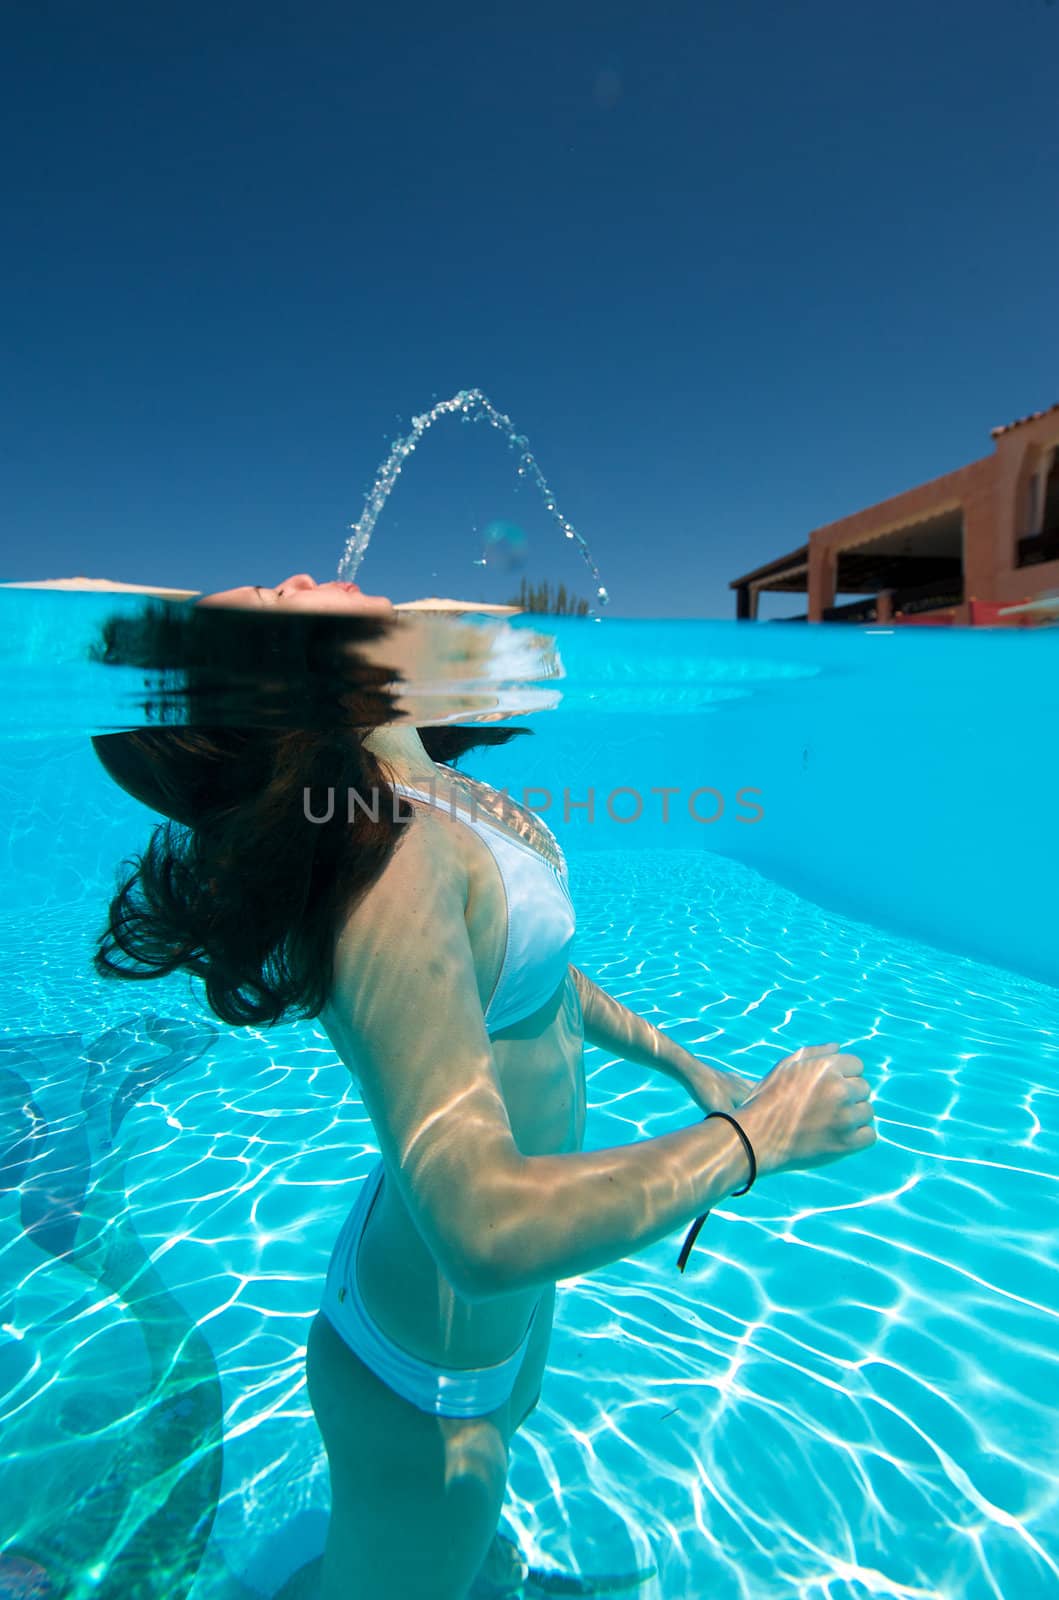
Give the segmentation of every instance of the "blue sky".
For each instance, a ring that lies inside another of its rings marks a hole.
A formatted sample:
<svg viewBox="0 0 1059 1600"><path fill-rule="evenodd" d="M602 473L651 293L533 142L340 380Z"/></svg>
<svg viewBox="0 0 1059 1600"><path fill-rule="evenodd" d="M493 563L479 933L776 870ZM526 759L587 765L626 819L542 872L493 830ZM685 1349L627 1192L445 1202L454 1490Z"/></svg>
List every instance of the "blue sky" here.
<svg viewBox="0 0 1059 1600"><path fill-rule="evenodd" d="M839 0L373 7L317 1L157 5L36 0L6 9L0 100L5 152L2 575L9 579L86 573L200 588L273 581L294 569L329 577L389 440L434 398L479 385L526 433L567 517L588 537L618 615L732 615L729 578L800 543L811 528L988 452L989 428L1059 399L1056 62L1059 58L1059 7L1044 0L890 0L884 7ZM500 518L524 529L527 576L592 586L495 436L448 421L406 470L359 573L363 586L402 598L435 591L502 599L519 577L478 567L484 527Z"/></svg>

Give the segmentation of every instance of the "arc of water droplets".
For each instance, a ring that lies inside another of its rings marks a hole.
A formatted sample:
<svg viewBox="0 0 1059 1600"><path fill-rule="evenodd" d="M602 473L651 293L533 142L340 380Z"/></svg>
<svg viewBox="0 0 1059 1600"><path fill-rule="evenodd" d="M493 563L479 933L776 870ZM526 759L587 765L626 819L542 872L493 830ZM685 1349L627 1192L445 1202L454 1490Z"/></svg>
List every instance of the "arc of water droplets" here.
<svg viewBox="0 0 1059 1600"><path fill-rule="evenodd" d="M576 544L596 584L596 599L602 607L609 602L608 592L600 582L600 573L587 542L573 524L564 517L529 447L529 439L517 432L510 418L499 411L481 390L462 390L449 399L438 402L428 411L413 418L411 430L396 441L379 469L359 520L350 525L350 534L338 566L338 577L345 581L352 581L368 546L375 525L405 463L429 428L444 415L460 415L464 421L487 421L506 436L509 446L518 453L517 475L529 478L541 494L546 510L558 525L565 538Z"/></svg>

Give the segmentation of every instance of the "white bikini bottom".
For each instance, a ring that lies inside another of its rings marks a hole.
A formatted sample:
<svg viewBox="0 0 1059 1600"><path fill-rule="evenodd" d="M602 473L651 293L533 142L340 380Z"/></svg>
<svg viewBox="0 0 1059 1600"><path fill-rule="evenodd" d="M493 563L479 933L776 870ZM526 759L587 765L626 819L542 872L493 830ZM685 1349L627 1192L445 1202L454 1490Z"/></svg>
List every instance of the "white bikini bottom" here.
<svg viewBox="0 0 1059 1600"><path fill-rule="evenodd" d="M524 1337L512 1355L497 1365L474 1369L451 1369L435 1366L410 1353L386 1336L368 1316L357 1285L356 1260L360 1240L386 1172L381 1159L363 1182L355 1204L338 1237L329 1266L321 1309L343 1341L384 1383L424 1413L464 1418L484 1415L500 1407L510 1398L536 1321L536 1307Z"/></svg>

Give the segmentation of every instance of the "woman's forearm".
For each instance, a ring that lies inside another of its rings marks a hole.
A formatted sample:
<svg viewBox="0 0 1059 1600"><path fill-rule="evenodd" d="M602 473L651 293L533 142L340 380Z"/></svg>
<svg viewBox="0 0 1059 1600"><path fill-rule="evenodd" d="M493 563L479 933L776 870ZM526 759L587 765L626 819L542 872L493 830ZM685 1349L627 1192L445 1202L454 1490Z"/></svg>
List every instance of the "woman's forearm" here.
<svg viewBox="0 0 1059 1600"><path fill-rule="evenodd" d="M473 1294L476 1299L529 1289L590 1272L640 1250L688 1223L747 1180L747 1161L743 1146L729 1123L715 1119L631 1145L592 1152L523 1158L503 1204L495 1204L483 1220Z"/></svg>
<svg viewBox="0 0 1059 1600"><path fill-rule="evenodd" d="M685 1050L656 1027L637 1015L604 991L577 968L571 965L570 970L578 990L584 1021L584 1034L586 1042L631 1063L660 1071L680 1082L684 1081L685 1072L695 1059Z"/></svg>

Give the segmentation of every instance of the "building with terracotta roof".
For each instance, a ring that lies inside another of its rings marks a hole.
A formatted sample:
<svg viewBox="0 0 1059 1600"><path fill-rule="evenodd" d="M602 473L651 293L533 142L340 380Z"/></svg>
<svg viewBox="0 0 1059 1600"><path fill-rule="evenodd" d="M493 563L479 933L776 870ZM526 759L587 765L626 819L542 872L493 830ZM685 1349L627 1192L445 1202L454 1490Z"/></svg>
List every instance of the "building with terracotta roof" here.
<svg viewBox="0 0 1059 1600"><path fill-rule="evenodd" d="M755 620L762 591L807 595L807 610L794 620L825 621L1019 624L1053 615L1059 608L1043 597L1059 595L1059 404L993 430L994 452L977 461L812 532L805 545L733 580L739 619ZM864 597L840 605L840 594Z"/></svg>

